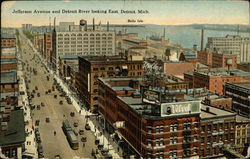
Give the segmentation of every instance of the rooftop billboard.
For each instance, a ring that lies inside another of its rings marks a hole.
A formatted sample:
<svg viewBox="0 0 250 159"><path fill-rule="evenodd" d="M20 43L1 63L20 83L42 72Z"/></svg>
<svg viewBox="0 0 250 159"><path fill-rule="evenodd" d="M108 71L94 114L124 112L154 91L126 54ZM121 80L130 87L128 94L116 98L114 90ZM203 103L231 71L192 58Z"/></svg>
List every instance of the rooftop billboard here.
<svg viewBox="0 0 250 159"><path fill-rule="evenodd" d="M201 101L190 101L186 102L182 102L170 103L165 103L161 104L161 115L162 117L167 116L184 115L189 114L193 114L200 113L201 107Z"/></svg>

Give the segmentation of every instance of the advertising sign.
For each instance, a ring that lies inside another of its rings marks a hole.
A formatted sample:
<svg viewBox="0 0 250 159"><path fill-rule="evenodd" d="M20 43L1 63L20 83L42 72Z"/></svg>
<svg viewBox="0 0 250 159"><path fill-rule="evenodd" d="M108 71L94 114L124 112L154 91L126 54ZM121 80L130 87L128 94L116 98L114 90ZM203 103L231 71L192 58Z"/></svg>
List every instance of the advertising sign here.
<svg viewBox="0 0 250 159"><path fill-rule="evenodd" d="M201 106L201 102L199 101L189 101L187 102L183 102L169 103L165 103L161 104L161 116L169 116L182 115L189 114L200 113Z"/></svg>
<svg viewBox="0 0 250 159"><path fill-rule="evenodd" d="M142 101L146 103L155 104L160 104L160 92L151 90L144 90L143 94L143 98Z"/></svg>

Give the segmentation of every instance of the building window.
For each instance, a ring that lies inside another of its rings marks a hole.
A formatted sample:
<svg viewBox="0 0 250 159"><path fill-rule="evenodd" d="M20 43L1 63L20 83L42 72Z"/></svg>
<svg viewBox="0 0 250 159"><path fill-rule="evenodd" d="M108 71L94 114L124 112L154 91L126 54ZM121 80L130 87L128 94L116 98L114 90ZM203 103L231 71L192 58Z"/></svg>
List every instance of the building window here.
<svg viewBox="0 0 250 159"><path fill-rule="evenodd" d="M208 125L208 129L207 127L208 131L211 131L211 125Z"/></svg>
<svg viewBox="0 0 250 159"><path fill-rule="evenodd" d="M172 152L170 152L170 157L172 158L177 157L177 152L170 151Z"/></svg>
<svg viewBox="0 0 250 159"><path fill-rule="evenodd" d="M98 68L93 68L93 71L98 71Z"/></svg>
<svg viewBox="0 0 250 159"><path fill-rule="evenodd" d="M105 70L105 68L103 67L101 67L100 70Z"/></svg>
<svg viewBox="0 0 250 159"><path fill-rule="evenodd" d="M210 143L211 141L211 136L208 136L207 138L207 142Z"/></svg>
<svg viewBox="0 0 250 159"><path fill-rule="evenodd" d="M98 99L97 95L96 97L93 98L94 101L97 101Z"/></svg>
<svg viewBox="0 0 250 159"><path fill-rule="evenodd" d="M174 125L171 125L170 128L170 132L176 132L178 130L178 126Z"/></svg>
<svg viewBox="0 0 250 159"><path fill-rule="evenodd" d="M201 132L205 132L205 126L202 126L201 128Z"/></svg>
<svg viewBox="0 0 250 159"><path fill-rule="evenodd" d="M198 140L198 136L194 136L194 142L197 142Z"/></svg>
<svg viewBox="0 0 250 159"><path fill-rule="evenodd" d="M176 144L177 142L177 138L175 137L171 137L170 140L170 144Z"/></svg>
<svg viewBox="0 0 250 159"><path fill-rule="evenodd" d="M113 70L113 67L109 67L109 70Z"/></svg>
<svg viewBox="0 0 250 159"><path fill-rule="evenodd" d="M184 156L186 157L190 156L190 150L184 150Z"/></svg>

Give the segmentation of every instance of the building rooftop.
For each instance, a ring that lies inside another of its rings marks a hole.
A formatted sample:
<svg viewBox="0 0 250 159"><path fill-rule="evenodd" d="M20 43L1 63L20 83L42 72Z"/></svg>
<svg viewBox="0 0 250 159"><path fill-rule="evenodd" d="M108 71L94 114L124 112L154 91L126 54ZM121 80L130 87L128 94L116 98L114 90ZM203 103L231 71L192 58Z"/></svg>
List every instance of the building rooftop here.
<svg viewBox="0 0 250 159"><path fill-rule="evenodd" d="M137 90L128 86L112 86L111 88L115 91L134 91Z"/></svg>
<svg viewBox="0 0 250 159"><path fill-rule="evenodd" d="M3 33L2 35L1 33L1 39L16 39L15 35Z"/></svg>
<svg viewBox="0 0 250 159"><path fill-rule="evenodd" d="M224 110L214 107L202 104L201 107L201 113L200 115L201 119L206 119L219 117L226 116L224 117L228 116L232 116L236 114L225 110Z"/></svg>
<svg viewBox="0 0 250 159"><path fill-rule="evenodd" d="M138 43L143 42L148 42L146 40L135 38L131 38L129 39L124 39L125 41L129 41Z"/></svg>
<svg viewBox="0 0 250 159"><path fill-rule="evenodd" d="M206 70L201 70L196 72L209 76L250 76L250 72L246 72L238 69L233 69L231 68L228 72L228 69L226 68L213 68Z"/></svg>
<svg viewBox="0 0 250 159"><path fill-rule="evenodd" d="M237 114L236 117L236 121L240 122L244 121L242 122L250 122L250 118L245 117Z"/></svg>
<svg viewBox="0 0 250 159"><path fill-rule="evenodd" d="M61 59L78 59L79 56L90 56L88 55L79 55L69 54L65 54L67 55L62 55L58 57Z"/></svg>
<svg viewBox="0 0 250 159"><path fill-rule="evenodd" d="M3 72L1 72L1 74L0 83L3 84L13 83L17 83L17 73L14 69L13 71Z"/></svg>
<svg viewBox="0 0 250 159"><path fill-rule="evenodd" d="M191 52L184 52L183 55L184 55L186 59L196 59L197 58L195 53Z"/></svg>
<svg viewBox="0 0 250 159"><path fill-rule="evenodd" d="M245 82L247 83L232 83L235 85L243 88L250 89L250 82Z"/></svg>
<svg viewBox="0 0 250 159"><path fill-rule="evenodd" d="M5 131L0 130L0 146L7 145L21 144L21 143L25 142L25 133L24 120L24 116L23 111L21 108L20 110L16 110L11 112L10 115L10 120L7 124L7 130ZM1 129L2 127L2 125L0 125Z"/></svg>
<svg viewBox="0 0 250 159"><path fill-rule="evenodd" d="M89 62L92 63L100 63L105 62L105 63L109 62L107 63L118 62L133 62L132 60L128 60L124 57L123 59L121 56L117 55L112 55L114 56L94 56L80 57L80 58L84 59ZM138 62L137 60L136 62Z"/></svg>

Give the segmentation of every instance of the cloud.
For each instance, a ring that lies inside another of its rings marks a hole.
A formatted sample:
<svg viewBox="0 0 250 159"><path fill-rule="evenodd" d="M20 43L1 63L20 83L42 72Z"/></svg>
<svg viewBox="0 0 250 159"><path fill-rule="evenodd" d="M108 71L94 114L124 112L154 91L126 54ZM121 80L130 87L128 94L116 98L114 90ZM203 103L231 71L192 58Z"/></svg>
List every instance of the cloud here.
<svg viewBox="0 0 250 159"><path fill-rule="evenodd" d="M9 9L17 2L15 1L3 1L2 4L2 9L1 7L2 10Z"/></svg>

